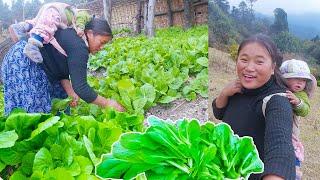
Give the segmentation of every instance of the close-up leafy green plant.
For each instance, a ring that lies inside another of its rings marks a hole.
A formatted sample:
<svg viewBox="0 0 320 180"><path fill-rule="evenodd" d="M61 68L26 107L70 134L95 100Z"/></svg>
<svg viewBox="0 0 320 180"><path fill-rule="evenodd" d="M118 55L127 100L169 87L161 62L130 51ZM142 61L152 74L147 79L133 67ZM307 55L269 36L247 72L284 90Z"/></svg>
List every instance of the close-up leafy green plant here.
<svg viewBox="0 0 320 180"><path fill-rule="evenodd" d="M258 153L251 137L239 137L233 133L229 125L222 123L216 125L210 122L201 125L197 119L188 120L184 119L179 120L175 123L169 121L165 121L154 116L150 116L148 119L150 126L144 133L132 132L122 134L119 140L112 145L111 153L103 155L101 161L96 168L96 175L102 178L116 178L131 179L144 172L147 179L213 179L217 180L226 178L231 179L248 178L251 173L259 173L263 172L263 163L259 157Z"/></svg>
<svg viewBox="0 0 320 180"><path fill-rule="evenodd" d="M19 180L28 178L35 179L48 179L52 178L57 179L98 179L93 175L94 166L98 161L101 155L109 152L112 144L116 141L123 132L138 131L142 131L144 117L132 115L122 112L117 112L112 109L105 109L98 122L93 116L69 116L62 113L57 117L52 114L32 113L26 113L22 110L16 109L6 118L2 118L0 124L0 171L2 171L1 177L5 177L9 176L13 180ZM60 106L65 101L60 101Z"/></svg>

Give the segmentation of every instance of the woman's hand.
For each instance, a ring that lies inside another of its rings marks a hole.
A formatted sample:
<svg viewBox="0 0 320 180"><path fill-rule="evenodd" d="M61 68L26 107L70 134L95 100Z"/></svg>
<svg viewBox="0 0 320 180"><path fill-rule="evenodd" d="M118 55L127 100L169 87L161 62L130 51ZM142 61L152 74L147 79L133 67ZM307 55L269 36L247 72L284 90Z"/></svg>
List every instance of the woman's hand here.
<svg viewBox="0 0 320 180"><path fill-rule="evenodd" d="M98 105L102 107L102 108L111 107L115 108L116 110L121 112L125 111L124 107L116 101L111 99L107 99L99 95L98 96L92 103Z"/></svg>
<svg viewBox="0 0 320 180"><path fill-rule="evenodd" d="M216 107L219 108L223 108L227 105L229 96L230 97L237 93L241 93L242 86L240 82L240 80L235 80L225 86L218 97L216 99Z"/></svg>
<svg viewBox="0 0 320 180"><path fill-rule="evenodd" d="M301 101L300 100L299 98L294 95L295 94L290 91L288 89L286 92L287 99L288 98L290 103L295 106L299 105Z"/></svg>
<svg viewBox="0 0 320 180"><path fill-rule="evenodd" d="M80 99L80 97L75 93L71 93L73 94L68 94L68 96L72 98L72 102L71 100L70 105L72 107L76 107L77 106Z"/></svg>
<svg viewBox="0 0 320 180"><path fill-rule="evenodd" d="M75 107L77 106L80 99L81 98L77 95L72 87L70 80L66 79L62 79L60 82L63 88L67 94L68 96L72 98L72 102L71 100L70 105L71 107Z"/></svg>
<svg viewBox="0 0 320 180"><path fill-rule="evenodd" d="M107 101L106 103L106 107L112 107L116 109L117 111L124 112L125 110L123 106L116 101L111 99L107 99L106 101Z"/></svg>
<svg viewBox="0 0 320 180"><path fill-rule="evenodd" d="M232 96L237 93L241 93L242 86L240 82L240 80L236 79L238 80L235 80L226 85L223 90L222 89L221 95L228 97Z"/></svg>

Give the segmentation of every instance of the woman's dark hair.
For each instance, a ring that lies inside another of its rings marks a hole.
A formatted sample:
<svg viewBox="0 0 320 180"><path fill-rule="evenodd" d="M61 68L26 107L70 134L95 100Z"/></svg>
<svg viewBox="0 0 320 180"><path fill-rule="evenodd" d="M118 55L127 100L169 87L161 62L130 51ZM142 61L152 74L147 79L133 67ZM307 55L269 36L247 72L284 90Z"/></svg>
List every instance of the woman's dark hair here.
<svg viewBox="0 0 320 180"><path fill-rule="evenodd" d="M282 77L279 69L282 63L283 58L282 55L274 43L269 36L262 34L258 34L251 36L243 41L242 42L239 47L238 50L238 56L240 52L247 44L253 43L257 43L264 47L268 52L271 57L272 61L272 62L276 64L275 69L274 75L276 79L276 82L279 86L284 87L285 87L285 83L283 78Z"/></svg>
<svg viewBox="0 0 320 180"><path fill-rule="evenodd" d="M85 30L92 30L93 32L93 33L101 35L107 35L112 36L112 31L107 21L101 18L97 18L94 16L93 16L90 22L87 23L85 27Z"/></svg>

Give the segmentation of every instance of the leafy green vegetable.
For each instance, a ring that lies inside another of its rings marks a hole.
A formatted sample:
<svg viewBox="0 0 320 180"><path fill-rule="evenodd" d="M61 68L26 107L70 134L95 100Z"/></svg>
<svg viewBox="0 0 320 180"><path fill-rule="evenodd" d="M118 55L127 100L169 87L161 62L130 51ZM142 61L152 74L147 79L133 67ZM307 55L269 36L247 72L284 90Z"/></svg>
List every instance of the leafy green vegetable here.
<svg viewBox="0 0 320 180"><path fill-rule="evenodd" d="M15 171L10 178L10 180L27 180L28 178L26 176L25 177L21 171Z"/></svg>
<svg viewBox="0 0 320 180"><path fill-rule="evenodd" d="M94 164L97 164L98 161L94 153L93 152L93 145L91 141L85 136L83 138L84 144L86 148L90 158Z"/></svg>
<svg viewBox="0 0 320 180"><path fill-rule="evenodd" d="M85 174L90 175L92 173L93 169L93 165L91 161L87 158L83 156L78 156L74 157L74 160L80 165L81 173L81 174Z"/></svg>
<svg viewBox="0 0 320 180"><path fill-rule="evenodd" d="M55 124L58 123L59 119L60 121L60 117L55 116L53 117L52 117L43 122L42 122L38 124L38 128L33 131L32 131L30 139L31 139L43 132L45 130L51 127Z"/></svg>
<svg viewBox="0 0 320 180"><path fill-rule="evenodd" d="M42 148L36 153L33 166L33 171L47 172L53 168L53 163L51 155L49 151L49 150L44 147L45 148Z"/></svg>
<svg viewBox="0 0 320 180"><path fill-rule="evenodd" d="M113 109L105 109L96 119L92 116L70 116L63 114L59 116L53 116L52 114L30 113L26 113L21 110L16 110L5 119L5 128L0 134L0 171L6 171L6 167L10 165L15 168L11 179L49 179L53 178L58 179L97 179L93 174L94 164L97 164L101 155L110 151L112 145L119 137L123 132L129 132L133 130L143 130L143 124L144 116L130 115L125 112L118 112ZM1 172L1 174L6 174L6 172Z"/></svg>
<svg viewBox="0 0 320 180"><path fill-rule="evenodd" d="M183 119L179 120L175 123L168 121L164 121L153 116L148 118L150 126L144 133L130 132L122 134L119 140L113 144L111 152L102 156L101 161L96 168L96 175L102 178L118 178L131 179L142 173L149 179L219 179L230 178L228 179L248 178L251 173L259 173L263 172L263 164L259 157L252 138L248 137L244 137L240 138L234 134L229 125L223 123L216 125L210 122L201 126L196 118L191 120Z"/></svg>
<svg viewBox="0 0 320 180"><path fill-rule="evenodd" d="M65 110L69 105L72 100L72 99L73 98L69 97L65 99L61 99L55 98L52 100L52 104L51 113L55 115L59 112Z"/></svg>
<svg viewBox="0 0 320 180"><path fill-rule="evenodd" d="M30 176L32 173L32 169L35 156L35 153L31 152L28 152L22 159L21 168L20 166L22 173L28 176Z"/></svg>
<svg viewBox="0 0 320 180"><path fill-rule="evenodd" d="M6 148L14 146L15 142L18 138L17 132L16 134L14 130L10 131L8 131L2 132L0 134L0 148Z"/></svg>
<svg viewBox="0 0 320 180"><path fill-rule="evenodd" d="M38 124L41 119L41 114L37 113L25 113L25 111L21 110L14 110L8 117L5 122L5 130L15 130L19 137L19 139L25 139L29 137L32 131L31 128L32 127L37 124Z"/></svg>

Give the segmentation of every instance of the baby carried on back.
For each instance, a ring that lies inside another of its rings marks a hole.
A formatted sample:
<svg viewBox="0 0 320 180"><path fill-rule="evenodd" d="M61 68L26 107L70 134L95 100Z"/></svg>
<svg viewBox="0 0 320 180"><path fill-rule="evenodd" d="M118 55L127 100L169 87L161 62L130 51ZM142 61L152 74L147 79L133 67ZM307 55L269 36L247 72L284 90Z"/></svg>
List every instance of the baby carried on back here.
<svg viewBox="0 0 320 180"><path fill-rule="evenodd" d="M81 37L86 41L84 34L85 25L91 20L91 16L89 14L87 10L81 9L77 9L70 5L64 3L56 2L48 3L42 6L37 15L34 19L21 22L14 24L9 27L9 32L12 40L15 42L28 35L29 34L28 42L24 49L24 54L28 57L33 61L37 63L42 63L43 59L41 54L39 48L46 44L50 43L63 55L67 56L66 52L63 49L59 44L54 37L54 35L58 28L66 29L67 28L72 28L76 30L77 34Z"/></svg>

